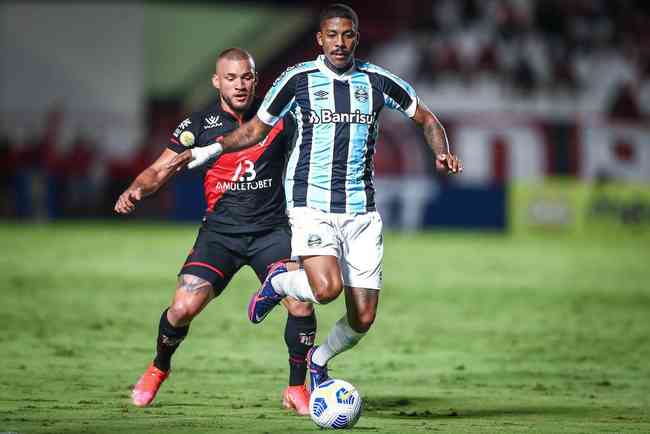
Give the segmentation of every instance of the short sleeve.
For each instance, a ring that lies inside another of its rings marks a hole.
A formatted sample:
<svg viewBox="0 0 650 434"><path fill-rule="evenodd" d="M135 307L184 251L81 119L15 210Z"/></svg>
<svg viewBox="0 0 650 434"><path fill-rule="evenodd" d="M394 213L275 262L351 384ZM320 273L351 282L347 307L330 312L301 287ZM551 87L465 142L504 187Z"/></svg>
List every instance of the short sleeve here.
<svg viewBox="0 0 650 434"><path fill-rule="evenodd" d="M200 129L200 118L194 116L190 116L182 121L174 131L171 136L168 143L167 148L177 153L180 153L195 146L196 146Z"/></svg>
<svg viewBox="0 0 650 434"><path fill-rule="evenodd" d="M260 120L266 124L272 126L288 112L295 98L296 83L299 77L300 70L295 67L291 67L283 72L275 81L267 93L261 105L258 110L257 115Z"/></svg>
<svg viewBox="0 0 650 434"><path fill-rule="evenodd" d="M384 96L385 105L389 108L400 111L410 118L414 116L416 112L418 101L417 95L413 87L408 83L402 79L386 70L377 67L373 67L368 70L372 83L382 92Z"/></svg>

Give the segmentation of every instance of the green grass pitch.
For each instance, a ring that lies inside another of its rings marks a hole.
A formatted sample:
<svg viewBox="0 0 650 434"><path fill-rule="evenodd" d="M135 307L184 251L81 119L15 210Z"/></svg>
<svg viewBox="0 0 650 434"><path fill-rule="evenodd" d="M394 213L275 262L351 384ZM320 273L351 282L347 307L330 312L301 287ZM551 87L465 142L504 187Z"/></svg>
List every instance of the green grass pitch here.
<svg viewBox="0 0 650 434"><path fill-rule="evenodd" d="M389 433L540 432L650 432L650 245L648 237L581 239L562 237L514 237L492 234L431 233L414 235L386 234L384 283L376 325L359 346L331 361L332 375L355 383L365 400L364 412L354 432ZM178 269L194 239L196 226L124 222L114 223L71 223L47 225L0 224L2 251L0 255L0 432L37 433L312 433L318 430L309 419L291 415L280 408L280 394L287 381L287 357L283 339L285 312L280 307L259 327L248 323L245 313L249 295L259 285L249 268L241 272L226 291L200 315L174 359L174 371L151 408L139 409L129 404L130 388L152 358L158 317L171 298ZM317 309L320 341L345 309L342 300Z"/></svg>

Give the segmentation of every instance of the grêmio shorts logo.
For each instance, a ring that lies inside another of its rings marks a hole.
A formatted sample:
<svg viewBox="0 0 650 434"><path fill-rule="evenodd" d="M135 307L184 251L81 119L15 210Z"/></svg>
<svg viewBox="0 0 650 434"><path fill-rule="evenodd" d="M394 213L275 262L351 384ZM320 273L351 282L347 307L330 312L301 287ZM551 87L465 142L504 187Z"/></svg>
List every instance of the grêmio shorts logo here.
<svg viewBox="0 0 650 434"><path fill-rule="evenodd" d="M329 109L322 109L319 116L317 112L313 110L310 110L308 116L308 122L313 124L326 123L344 123L363 124L370 125L374 123L375 119L375 113L368 114L362 112L358 109L353 112L335 112Z"/></svg>
<svg viewBox="0 0 650 434"><path fill-rule="evenodd" d="M322 243L322 238L317 234L309 234L308 236L307 243L308 247L316 247L321 245Z"/></svg>

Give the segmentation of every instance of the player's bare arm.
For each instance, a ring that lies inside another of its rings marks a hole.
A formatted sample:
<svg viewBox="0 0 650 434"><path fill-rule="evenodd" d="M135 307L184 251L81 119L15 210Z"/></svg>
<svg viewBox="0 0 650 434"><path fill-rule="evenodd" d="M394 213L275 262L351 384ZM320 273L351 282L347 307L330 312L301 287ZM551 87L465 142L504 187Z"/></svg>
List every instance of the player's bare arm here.
<svg viewBox="0 0 650 434"><path fill-rule="evenodd" d="M413 120L417 124L422 127L426 141L431 148L435 156L435 165L437 170L442 171L446 171L452 174L462 172L463 168L462 163L459 158L451 152L445 130L443 126L434 114L422 103L419 102Z"/></svg>
<svg viewBox="0 0 650 434"><path fill-rule="evenodd" d="M253 118L214 144L207 146L184 151L173 158L166 167L169 171L177 171L188 165L189 168L197 167L203 164L208 160L223 153L234 152L250 147L258 143L268 134L272 127L261 121L258 116L254 116Z"/></svg>
<svg viewBox="0 0 650 434"><path fill-rule="evenodd" d="M175 172L168 167L170 161L179 154L169 149L165 149L161 154L158 159L136 177L130 186L121 194L116 203L114 209L118 214L128 214L134 211L137 202L146 197L154 193L168 181Z"/></svg>
<svg viewBox="0 0 650 434"><path fill-rule="evenodd" d="M270 131L273 127L261 121L258 116L255 116L239 128L226 136L224 138L221 142L224 153L231 152L235 152L254 145L260 142Z"/></svg>

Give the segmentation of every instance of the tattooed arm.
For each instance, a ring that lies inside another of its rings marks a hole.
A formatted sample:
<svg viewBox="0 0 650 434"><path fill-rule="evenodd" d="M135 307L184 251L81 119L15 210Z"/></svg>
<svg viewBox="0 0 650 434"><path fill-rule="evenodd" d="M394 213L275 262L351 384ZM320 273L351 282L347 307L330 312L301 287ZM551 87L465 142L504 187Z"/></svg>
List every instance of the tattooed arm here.
<svg viewBox="0 0 650 434"><path fill-rule="evenodd" d="M224 153L237 151L249 147L258 143L268 134L272 127L264 123L256 115L253 118L231 133L225 136L220 142L223 148Z"/></svg>
<svg viewBox="0 0 650 434"><path fill-rule="evenodd" d="M427 143L433 151L435 158L435 166L438 171L447 171L449 174L462 172L463 168L460 159L451 152L445 130L443 126L434 114L422 103L418 103L416 112L412 119L417 124L422 128Z"/></svg>

